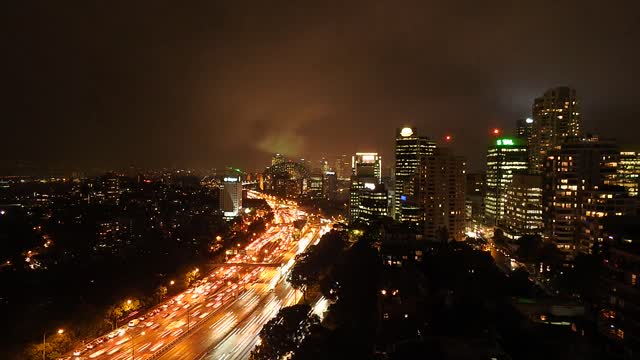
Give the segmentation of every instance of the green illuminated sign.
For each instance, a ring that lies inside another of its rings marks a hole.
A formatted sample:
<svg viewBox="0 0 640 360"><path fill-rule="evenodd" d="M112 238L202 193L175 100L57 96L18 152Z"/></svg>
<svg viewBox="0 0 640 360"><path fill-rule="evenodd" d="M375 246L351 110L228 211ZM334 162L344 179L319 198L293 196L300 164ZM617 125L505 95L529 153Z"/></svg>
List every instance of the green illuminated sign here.
<svg viewBox="0 0 640 360"><path fill-rule="evenodd" d="M504 138L502 139L497 139L496 144L498 146L509 146L507 145L513 146L514 144L514 143L513 139Z"/></svg>

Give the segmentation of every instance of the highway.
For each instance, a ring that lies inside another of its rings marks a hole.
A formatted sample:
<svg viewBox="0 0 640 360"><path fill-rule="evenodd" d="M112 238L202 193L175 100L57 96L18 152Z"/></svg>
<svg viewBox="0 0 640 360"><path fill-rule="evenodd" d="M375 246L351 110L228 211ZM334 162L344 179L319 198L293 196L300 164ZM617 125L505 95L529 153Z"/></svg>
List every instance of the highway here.
<svg viewBox="0 0 640 360"><path fill-rule="evenodd" d="M172 297L141 316L136 324L126 324L112 332L90 342L63 358L81 360L87 359L114 360L157 359L247 359L251 350L258 340L258 334L263 325L278 313L280 308L294 304L300 295L285 281L286 274L294 262L295 255L303 251L309 244L316 243L322 234L331 229L328 223L308 223L298 240L292 222L306 215L293 204L283 205L268 199L269 204L274 210L274 221L262 235L255 239L236 255L229 259L226 266L213 270L181 294ZM272 264L282 264L278 267L242 266L249 263Z"/></svg>

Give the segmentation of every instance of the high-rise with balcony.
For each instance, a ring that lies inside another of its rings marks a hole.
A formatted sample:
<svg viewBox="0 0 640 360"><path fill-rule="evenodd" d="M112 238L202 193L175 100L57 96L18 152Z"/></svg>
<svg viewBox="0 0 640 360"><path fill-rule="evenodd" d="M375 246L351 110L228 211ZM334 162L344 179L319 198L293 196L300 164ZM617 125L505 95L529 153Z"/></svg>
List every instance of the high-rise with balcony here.
<svg viewBox="0 0 640 360"><path fill-rule="evenodd" d="M542 96L535 99L532 110L533 120L530 139L530 165L532 170L538 172L542 171L546 156L549 152L559 146L569 138L574 137L579 137L581 134L581 115L580 104L576 96L576 92L574 89L564 86L549 89Z"/></svg>
<svg viewBox="0 0 640 360"><path fill-rule="evenodd" d="M419 200L424 216L424 235L427 240L445 240L441 238L446 230L447 240L451 239L459 241L465 239L465 218L466 164L465 159L452 153L450 149L444 148L435 148L433 155L422 156L419 168L419 177L418 188Z"/></svg>
<svg viewBox="0 0 640 360"><path fill-rule="evenodd" d="M545 232L545 239L555 244L557 248L563 252L568 260L573 258L580 249L579 245L581 237L581 218L583 206L585 202L585 192L592 190L596 186L608 183L615 177L619 154L617 146L614 142L600 140L596 137L588 137L565 142L557 149L549 153L544 167L543 182L543 217Z"/></svg>

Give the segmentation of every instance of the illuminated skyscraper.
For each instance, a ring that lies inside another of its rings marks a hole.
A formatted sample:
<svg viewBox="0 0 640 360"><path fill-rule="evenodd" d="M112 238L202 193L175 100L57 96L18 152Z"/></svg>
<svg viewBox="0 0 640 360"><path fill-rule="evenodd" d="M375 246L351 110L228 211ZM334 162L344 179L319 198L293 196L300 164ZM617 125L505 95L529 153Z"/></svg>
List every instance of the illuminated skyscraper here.
<svg viewBox="0 0 640 360"><path fill-rule="evenodd" d="M451 239L460 241L464 240L465 218L466 163L463 157L454 155L448 148L435 148L433 155L422 156L419 168L419 200L424 216L424 237L429 240L438 240L445 230L448 235L447 240Z"/></svg>
<svg viewBox="0 0 640 360"><path fill-rule="evenodd" d="M528 152L526 146L521 139L513 138L498 138L493 145L489 147L487 154L486 185L485 210L485 217L487 222L491 224L500 224L503 219L505 211L506 190L511 182L514 172L523 171L528 168Z"/></svg>
<svg viewBox="0 0 640 360"><path fill-rule="evenodd" d="M353 220L359 218L360 207L361 203L361 192L366 189L371 190L375 189L376 185L380 183L381 179L381 156L376 153L356 153L356 155L352 157L352 169L350 193L349 210L350 219Z"/></svg>
<svg viewBox="0 0 640 360"><path fill-rule="evenodd" d="M402 222L409 223L415 223L423 217L422 210L419 205L416 191L417 179L417 172L421 157L433 155L436 145L434 141L426 137L422 137L418 136L416 128L406 127L396 131L395 155L394 192L394 198L392 204L394 218Z"/></svg>
<svg viewBox="0 0 640 360"><path fill-rule="evenodd" d="M377 219L388 216L388 193L384 184L376 184L373 188L369 187L364 188L360 192L358 219L366 223L370 223Z"/></svg>
<svg viewBox="0 0 640 360"><path fill-rule="evenodd" d="M573 137L579 137L581 134L581 118L580 105L577 99L575 90L568 87L556 87L546 91L543 96L535 99L532 110L533 118L533 123L530 146L531 147L530 158L531 169L537 172L541 172L548 152L559 146L567 139Z"/></svg>
<svg viewBox="0 0 640 360"><path fill-rule="evenodd" d="M242 182L240 176L228 176L223 179L223 182L220 191L220 208L223 212L225 218L232 218L237 216L242 206Z"/></svg>
<svg viewBox="0 0 640 360"><path fill-rule="evenodd" d="M505 215L504 219L505 227L504 226L505 234L508 238L516 239L524 235L534 235L541 234L543 225L542 210L542 176L522 173L513 174L512 182L507 186L505 198Z"/></svg>
<svg viewBox="0 0 640 360"><path fill-rule="evenodd" d="M615 143L601 140L595 137L566 141L560 148L549 153L544 167L543 188L543 217L545 232L545 239L555 244L559 250L563 251L568 259L574 256L579 247L582 208L585 203L584 194L597 186L607 183L614 179L619 155L618 149Z"/></svg>

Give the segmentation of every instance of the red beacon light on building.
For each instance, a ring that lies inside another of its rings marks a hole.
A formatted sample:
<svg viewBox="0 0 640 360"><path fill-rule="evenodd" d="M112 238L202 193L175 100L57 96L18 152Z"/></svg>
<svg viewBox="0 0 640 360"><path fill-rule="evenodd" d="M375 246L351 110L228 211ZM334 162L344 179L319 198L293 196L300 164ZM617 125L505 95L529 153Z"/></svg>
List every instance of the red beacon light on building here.
<svg viewBox="0 0 640 360"><path fill-rule="evenodd" d="M495 128L492 130L492 134L496 136L501 134L499 133L501 132L499 128Z"/></svg>
<svg viewBox="0 0 640 360"><path fill-rule="evenodd" d="M452 135L446 135L445 137L445 141L447 142L451 142L453 138Z"/></svg>

